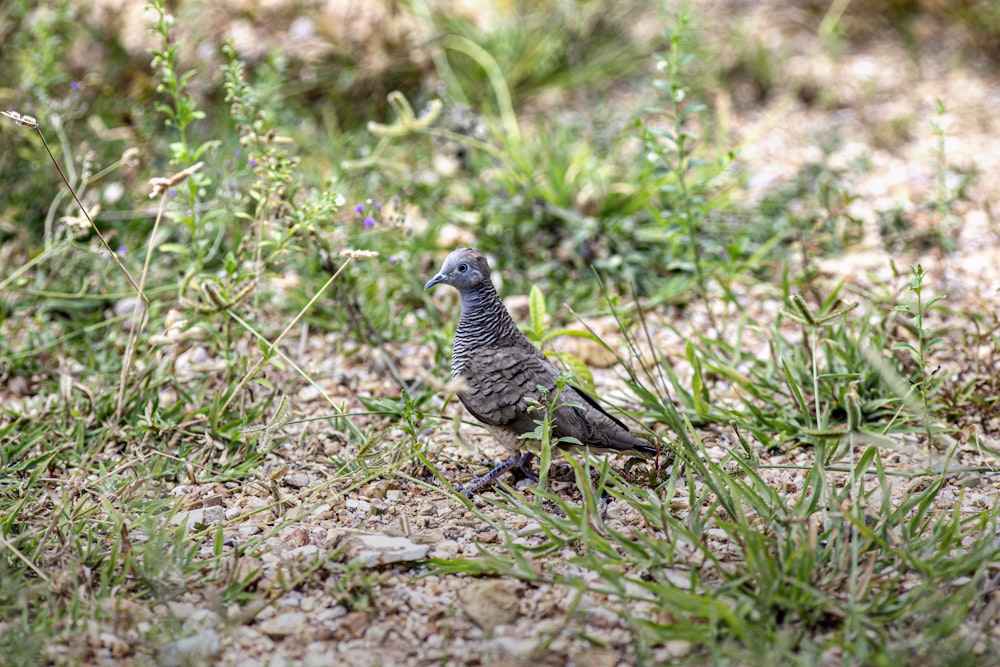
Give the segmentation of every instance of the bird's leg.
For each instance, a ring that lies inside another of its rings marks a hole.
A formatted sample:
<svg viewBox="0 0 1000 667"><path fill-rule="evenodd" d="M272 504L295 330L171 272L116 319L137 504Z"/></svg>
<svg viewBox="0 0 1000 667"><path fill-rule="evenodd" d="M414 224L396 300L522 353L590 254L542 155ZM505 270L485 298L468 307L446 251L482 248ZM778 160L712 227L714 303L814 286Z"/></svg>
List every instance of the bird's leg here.
<svg viewBox="0 0 1000 667"><path fill-rule="evenodd" d="M534 455L529 452L525 452L519 455L515 455L504 461L482 476L474 477L461 489L461 493L470 498L481 488L492 485L501 476L505 473L515 468L520 469L530 479L537 482L537 476L527 467Z"/></svg>
<svg viewBox="0 0 1000 667"><path fill-rule="evenodd" d="M531 469L529 464L535 455L530 452L525 452L519 456L516 466L527 479L536 484L539 482L539 477Z"/></svg>

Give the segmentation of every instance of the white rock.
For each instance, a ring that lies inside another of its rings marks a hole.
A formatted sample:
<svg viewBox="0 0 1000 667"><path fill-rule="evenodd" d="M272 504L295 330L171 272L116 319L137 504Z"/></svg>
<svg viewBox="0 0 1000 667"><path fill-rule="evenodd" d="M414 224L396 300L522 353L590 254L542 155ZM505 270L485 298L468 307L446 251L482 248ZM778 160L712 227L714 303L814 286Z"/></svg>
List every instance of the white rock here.
<svg viewBox="0 0 1000 667"><path fill-rule="evenodd" d="M361 513L369 513L371 509L371 503L365 500L353 499L354 498L345 500L345 506L349 509L351 509Z"/></svg>
<svg viewBox="0 0 1000 667"><path fill-rule="evenodd" d="M329 650L331 649L327 644L319 642L314 642L307 647L306 653L302 661L303 667L337 667L343 664L342 659L338 652Z"/></svg>
<svg viewBox="0 0 1000 667"><path fill-rule="evenodd" d="M297 591L291 591L279 597L275 602L276 607L281 608L300 608L303 596L301 592Z"/></svg>
<svg viewBox="0 0 1000 667"><path fill-rule="evenodd" d="M288 486L295 488L303 488L308 487L310 483L310 477L306 474L297 473L284 476L281 480Z"/></svg>
<svg viewBox="0 0 1000 667"><path fill-rule="evenodd" d="M166 604L166 611L171 614L175 619L186 620L190 618L194 615L196 608L193 604L187 602L171 601Z"/></svg>
<svg viewBox="0 0 1000 667"><path fill-rule="evenodd" d="M451 540L445 540L437 544L431 555L432 558L447 559L451 559L456 557L459 551L459 545L457 541Z"/></svg>
<svg viewBox="0 0 1000 667"><path fill-rule="evenodd" d="M357 534L350 537L345 552L346 560L355 561L366 567L371 567L393 563L415 561L424 559L430 550L430 546L415 543L405 537L376 534Z"/></svg>
<svg viewBox="0 0 1000 667"><path fill-rule="evenodd" d="M212 506L187 511L179 512L172 517L170 523L173 525L184 525L190 531L196 530L198 526L209 525L216 525L222 523L224 519L224 509L220 506Z"/></svg>
<svg viewBox="0 0 1000 667"><path fill-rule="evenodd" d="M302 403L307 403L318 399L321 395L318 389L310 385L302 388L297 394L297 402Z"/></svg>
<svg viewBox="0 0 1000 667"><path fill-rule="evenodd" d="M285 551L280 555L283 560L301 559L304 560L312 560L314 556L320 552L320 548L315 545L309 544Z"/></svg>
<svg viewBox="0 0 1000 667"><path fill-rule="evenodd" d="M239 526L237 533L239 537L245 539L261 533L262 532L259 524L252 522L248 522Z"/></svg>
<svg viewBox="0 0 1000 667"><path fill-rule="evenodd" d="M306 625L307 621L307 614L297 611L291 611L276 615L260 624L260 631L267 636L274 638L280 638L293 634Z"/></svg>
<svg viewBox="0 0 1000 667"><path fill-rule="evenodd" d="M221 653L222 647L217 633L211 629L205 629L195 634L164 645L159 652L159 664L163 667L185 667L189 665L211 664L215 662L212 658Z"/></svg>
<svg viewBox="0 0 1000 667"><path fill-rule="evenodd" d="M347 608L343 605L335 605L335 606L322 609L316 613L314 617L316 622L319 623L342 617L348 613Z"/></svg>
<svg viewBox="0 0 1000 667"><path fill-rule="evenodd" d="M201 627L209 627L217 625L220 621L220 619L217 613L209 609L195 609L190 618L192 622L197 624Z"/></svg>
<svg viewBox="0 0 1000 667"><path fill-rule="evenodd" d="M673 658L685 658L692 652L692 642L685 640L670 640L664 643L664 647L669 656Z"/></svg>
<svg viewBox="0 0 1000 667"><path fill-rule="evenodd" d="M519 658L529 658L534 654L539 644L539 640L535 638L528 638L509 636L500 636L495 638L492 642L500 651L512 657Z"/></svg>

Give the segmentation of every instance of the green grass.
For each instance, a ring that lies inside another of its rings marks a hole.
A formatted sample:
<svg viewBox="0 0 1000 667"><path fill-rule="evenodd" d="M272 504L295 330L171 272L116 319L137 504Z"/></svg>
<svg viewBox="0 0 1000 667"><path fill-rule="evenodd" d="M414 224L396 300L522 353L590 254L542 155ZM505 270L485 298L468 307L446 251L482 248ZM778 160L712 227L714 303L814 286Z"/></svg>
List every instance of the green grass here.
<svg viewBox="0 0 1000 667"><path fill-rule="evenodd" d="M667 645L689 664L968 664L993 650L992 564L999 560L997 498L970 511L964 485L996 469L988 437L998 405L996 316L954 306L917 261L874 294L819 280L815 259L849 249L859 230L845 167L826 164L836 145L756 204L743 204L731 147L705 91L728 84L692 12L646 16L636 2L522 5L489 29L413 2L400 9L440 36L413 62L399 52L381 82L356 78L360 61L321 62L341 75L324 106L308 85L293 93L296 68L277 55L250 67L232 47L221 50L218 72L191 69L179 36L198 32L153 0L155 51L139 74L123 53L109 52L109 72L131 71L133 89L155 100L141 115L121 97L78 85L70 51L88 38L70 1L33 16L30 2L0 8L4 35L2 105L37 118L37 126L6 117L0 135L0 379L0 650L9 664L82 664L105 654L90 638L107 629L126 641L121 658L151 664L162 649L193 630L167 603L192 600L222 617L238 608L249 618L288 591L323 591L340 605L378 615L385 571L367 571L333 553L268 579L254 564L274 539L316 510L388 482L449 502L498 536L475 556L416 564L412 575L503 575L564 590L572 600L558 626L541 638L540 655L563 633L600 645L586 630L582 599L594 600L623 619L636 664L658 664ZM544 475L572 478L568 490L499 488L471 502L456 493L428 434L446 427L437 385L405 363L416 347L428 351L430 375L445 377L455 316L431 303L420 287L437 266L439 237L447 224L470 233L502 270L505 294L530 293L527 335L591 387L590 371L577 355L548 349L561 336L584 338L617 351L630 414L677 461L558 460L544 447ZM956 210L977 176L949 160L941 100L930 161L939 186L924 206L934 225L922 242L944 257L954 250ZM367 359L355 408L330 393L304 343L325 333L324 357ZM248 514L188 527L177 519L244 495L262 499L249 516L268 517L260 531L234 543L227 532ZM444 82L443 98L412 84L359 108L359 91L407 80L421 66ZM621 348L572 321L611 312L619 324ZM781 63L750 47L754 77L780 87ZM664 22L662 35L642 46L629 36L636 17ZM890 248L919 248L901 218L883 229ZM287 471L308 470L319 482L292 492L280 483ZM548 113L544 95L553 95L573 113ZM965 450L977 448L984 466L961 463ZM526 519L529 530L513 530L499 517ZM894 467L885 452L899 452L914 464ZM434 170L441 156L457 157L453 170ZM314 453L305 461L286 455L304 445ZM684 347L663 347L663 335L686 340ZM608 92L630 90L628 109ZM319 398L304 408L304 387ZM760 298L774 308L746 308Z"/></svg>

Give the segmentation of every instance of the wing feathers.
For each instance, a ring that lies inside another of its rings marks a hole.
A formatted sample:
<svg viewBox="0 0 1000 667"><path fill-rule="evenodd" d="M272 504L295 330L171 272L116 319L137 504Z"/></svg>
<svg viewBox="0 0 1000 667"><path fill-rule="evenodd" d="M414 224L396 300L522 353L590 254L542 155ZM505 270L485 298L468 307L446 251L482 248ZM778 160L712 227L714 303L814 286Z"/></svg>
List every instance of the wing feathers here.
<svg viewBox="0 0 1000 667"><path fill-rule="evenodd" d="M543 414L532 405L547 403L553 396L559 371L552 362L525 340L526 348L520 345L500 346L480 350L470 358L462 373L469 389L459 395L461 402L476 419L490 426L506 428L517 434L533 431ZM651 446L630 434L626 425L609 413L589 394L573 386L566 386L559 403L574 403L556 409L554 417L554 436L575 438L589 448L616 451L636 450L647 453L655 451ZM538 389L540 385L548 390L547 396Z"/></svg>

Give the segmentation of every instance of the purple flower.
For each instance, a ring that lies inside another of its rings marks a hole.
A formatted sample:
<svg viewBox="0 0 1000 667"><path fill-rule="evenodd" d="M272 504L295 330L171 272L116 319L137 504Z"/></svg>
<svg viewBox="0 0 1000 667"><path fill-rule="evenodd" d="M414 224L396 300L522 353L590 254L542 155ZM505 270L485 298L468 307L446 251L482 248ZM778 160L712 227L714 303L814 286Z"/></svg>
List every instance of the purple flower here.
<svg viewBox="0 0 1000 667"><path fill-rule="evenodd" d="M117 249L117 254L123 257L126 253L126 246L124 245L120 245Z"/></svg>
<svg viewBox="0 0 1000 667"><path fill-rule="evenodd" d="M375 207L377 211L381 211L382 207L382 203L377 201L374 204Z"/></svg>
<svg viewBox="0 0 1000 667"><path fill-rule="evenodd" d="M250 161L249 159L248 165L251 167L256 167L258 163L255 159L251 159Z"/></svg>
<svg viewBox="0 0 1000 667"><path fill-rule="evenodd" d="M168 191L169 196L173 197L177 195L179 191L175 188L170 188Z"/></svg>
<svg viewBox="0 0 1000 667"><path fill-rule="evenodd" d="M373 218L369 216L365 218L363 224L365 228L370 228L374 226L375 222L374 218Z"/></svg>
<svg viewBox="0 0 1000 667"><path fill-rule="evenodd" d="M396 256L390 256L388 262L389 260L390 265L396 265L399 260Z"/></svg>
<svg viewBox="0 0 1000 667"><path fill-rule="evenodd" d="M243 152L239 149L236 149L234 153L234 156L237 158L241 157L242 153Z"/></svg>
<svg viewBox="0 0 1000 667"><path fill-rule="evenodd" d="M71 82L70 87L73 90L78 90L82 87L82 83L78 81L75 81Z"/></svg>
<svg viewBox="0 0 1000 667"><path fill-rule="evenodd" d="M357 204L354 209L356 213L361 214L364 212L364 205L362 204Z"/></svg>

